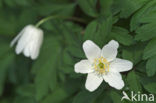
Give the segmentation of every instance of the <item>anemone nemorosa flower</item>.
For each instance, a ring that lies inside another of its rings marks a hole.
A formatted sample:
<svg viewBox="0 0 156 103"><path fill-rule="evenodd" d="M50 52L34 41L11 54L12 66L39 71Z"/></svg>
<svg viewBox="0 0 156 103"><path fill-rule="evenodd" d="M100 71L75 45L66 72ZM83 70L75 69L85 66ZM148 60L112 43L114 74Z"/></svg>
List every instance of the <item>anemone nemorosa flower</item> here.
<svg viewBox="0 0 156 103"><path fill-rule="evenodd" d="M17 45L15 50L16 54L19 54L23 52L23 53L26 57L30 57L32 59L36 59L38 57L41 45L42 45L43 37L43 31L40 29L32 25L26 25L28 26L24 27L22 31L15 37L11 43L11 47L12 46L17 42Z"/></svg>
<svg viewBox="0 0 156 103"><path fill-rule="evenodd" d="M116 57L117 55L117 50L119 46L118 42L114 40L112 40L102 48L102 50L94 43L90 40L88 40L83 43L83 49L87 58L87 59L81 61L75 64L75 72L78 73L84 73L82 74L88 73L87 78L85 85L86 89L92 92L93 91L97 89L99 87L103 80L109 84L110 86L115 88L119 90L123 88L124 87L124 83L121 76L120 72L123 72L128 71L132 69L133 63L127 60L120 59Z"/></svg>

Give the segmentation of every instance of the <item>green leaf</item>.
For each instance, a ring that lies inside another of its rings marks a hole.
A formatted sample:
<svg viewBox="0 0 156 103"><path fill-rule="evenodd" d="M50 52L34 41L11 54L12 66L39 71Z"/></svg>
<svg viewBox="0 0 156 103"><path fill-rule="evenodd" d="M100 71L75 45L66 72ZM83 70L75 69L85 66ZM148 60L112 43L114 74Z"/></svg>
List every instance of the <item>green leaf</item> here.
<svg viewBox="0 0 156 103"><path fill-rule="evenodd" d="M30 97L29 97L18 96L14 98L14 102L12 103L36 103L34 99Z"/></svg>
<svg viewBox="0 0 156 103"><path fill-rule="evenodd" d="M12 100L8 100L8 98L4 98L0 100L0 103L8 103L12 102Z"/></svg>
<svg viewBox="0 0 156 103"><path fill-rule="evenodd" d="M156 37L156 22L152 22L154 23L147 24L142 26L136 30L136 34L135 39L136 40L146 41L151 39L155 37Z"/></svg>
<svg viewBox="0 0 156 103"><path fill-rule="evenodd" d="M132 18L130 23L131 31L136 30L141 24L145 23L149 23L155 21L155 17L156 15L152 15L155 14L156 8L156 1L154 0L149 0L151 1L147 2L145 6L137 12L135 14Z"/></svg>
<svg viewBox="0 0 156 103"><path fill-rule="evenodd" d="M135 72L133 71L129 73L127 77L127 82L129 86L130 90L135 91L136 92L141 91L141 86L138 79L139 79Z"/></svg>
<svg viewBox="0 0 156 103"><path fill-rule="evenodd" d="M108 41L108 38L107 38L111 30L112 26L112 18L110 17L108 18L101 18L100 20L100 18L91 22L92 23L89 23L85 31L84 38L84 40L93 40L96 44L101 46L101 48L104 44L105 43Z"/></svg>
<svg viewBox="0 0 156 103"><path fill-rule="evenodd" d="M37 22L35 21L37 18L37 12L36 14L35 10L32 9L31 12L29 9L25 9L21 11L23 12L19 14L21 15L18 16L18 23L21 30L22 28L23 27L29 24L34 24ZM19 29L19 31L17 33L21 31ZM13 34L16 35L18 34ZM29 15L30 14L32 15ZM25 19L26 18L28 19Z"/></svg>
<svg viewBox="0 0 156 103"><path fill-rule="evenodd" d="M24 85L17 88L16 91L18 95L26 97L34 97L35 92L34 87L34 85L32 84L26 84L28 85Z"/></svg>
<svg viewBox="0 0 156 103"><path fill-rule="evenodd" d="M30 4L28 3L32 3L32 0L14 0L16 5L25 6L29 6Z"/></svg>
<svg viewBox="0 0 156 103"><path fill-rule="evenodd" d="M99 1L100 3L100 15L103 16L107 16L111 15L111 9L113 2L113 0L101 0Z"/></svg>
<svg viewBox="0 0 156 103"><path fill-rule="evenodd" d="M119 42L120 43L124 45L128 46L134 43L133 37L129 34L129 31L123 28L119 27L113 27L112 30L111 34L112 38L113 38Z"/></svg>
<svg viewBox="0 0 156 103"><path fill-rule="evenodd" d="M67 98L68 95L67 94L62 88L57 88L59 89L55 89L55 91L47 96L41 103L58 103L62 102L65 98Z"/></svg>
<svg viewBox="0 0 156 103"><path fill-rule="evenodd" d="M96 10L96 6L97 0L78 0L78 4L84 13L90 16L95 17L98 15L97 11Z"/></svg>
<svg viewBox="0 0 156 103"><path fill-rule="evenodd" d="M0 8L2 8L3 4L2 5L3 2L4 1L0 0Z"/></svg>
<svg viewBox="0 0 156 103"><path fill-rule="evenodd" d="M112 103L112 100L110 95L110 91L108 91L104 90L101 94L99 97L98 95L98 97L94 103ZM103 95L104 94L106 95Z"/></svg>
<svg viewBox="0 0 156 103"><path fill-rule="evenodd" d="M78 46L70 45L72 46L68 46L67 49L72 56L80 58L84 58L85 56L85 55L82 49L82 46Z"/></svg>
<svg viewBox="0 0 156 103"><path fill-rule="evenodd" d="M136 68L136 71L137 69L139 73L140 72L146 74L146 62L144 61L139 63L138 62L138 66L137 64L135 68Z"/></svg>
<svg viewBox="0 0 156 103"><path fill-rule="evenodd" d="M156 56L153 57L149 58L151 59L148 59L146 66L146 71L148 76L154 76L154 75L156 72L156 62L155 64L156 60Z"/></svg>
<svg viewBox="0 0 156 103"><path fill-rule="evenodd" d="M155 55L156 55L156 39L151 40L146 46L143 54L143 59L145 60Z"/></svg>
<svg viewBox="0 0 156 103"><path fill-rule="evenodd" d="M56 36L55 38L53 37L48 37L50 38L45 38L45 43L44 41L43 47L41 51L40 56L33 66L33 71L36 75L35 79L36 93L36 99L39 100L40 100L48 93L49 89L54 90L55 86L56 88L57 82L57 78L56 69L58 68L57 65L58 62L57 61L60 56L60 52L61 48L60 44L58 42Z"/></svg>
<svg viewBox="0 0 156 103"><path fill-rule="evenodd" d="M120 3L121 7L121 11L120 16L122 18L126 18L130 16L131 15L145 4L146 4L148 0L136 0L138 1L134 0L120 0L121 2Z"/></svg>
<svg viewBox="0 0 156 103"><path fill-rule="evenodd" d="M63 59L59 66L60 71L64 71L63 72L68 74L70 73L73 73L74 71L74 59L70 54L68 50L69 49L65 49L63 52L63 54L62 59ZM63 68L62 69L62 67L63 67Z"/></svg>
<svg viewBox="0 0 156 103"><path fill-rule="evenodd" d="M38 11L39 14L40 12L40 15L47 16L51 15L52 14L56 14L61 15L65 16L63 15L69 15L73 14L75 8L75 4L73 2L72 4L66 3L59 4L57 3L50 3L46 2L48 3L43 3L42 6L39 5L36 7Z"/></svg>
<svg viewBox="0 0 156 103"><path fill-rule="evenodd" d="M73 65L74 64L72 56L71 56L67 50L66 48L63 52L63 62L68 65Z"/></svg>
<svg viewBox="0 0 156 103"><path fill-rule="evenodd" d="M17 26L17 22L14 15L9 15L11 16L7 15L6 17L6 14L3 14L3 16L0 15L1 16L0 23L1 21L0 30L0 34L3 35L10 35L17 34L15 32L18 25Z"/></svg>
<svg viewBox="0 0 156 103"><path fill-rule="evenodd" d="M94 102L99 95L101 94L103 89L101 88L96 91L94 92L85 91L87 90L79 92L74 98L73 101L73 103L94 103Z"/></svg>
<svg viewBox="0 0 156 103"><path fill-rule="evenodd" d="M144 49L144 44L143 46L140 42L140 45L139 43L135 45L133 45L122 50L122 55L123 59L126 59L131 61L135 64L136 64L142 60L143 51Z"/></svg>
<svg viewBox="0 0 156 103"><path fill-rule="evenodd" d="M15 6L15 2L13 1L8 0L4 0L4 3L8 5L6 6L13 7Z"/></svg>
<svg viewBox="0 0 156 103"><path fill-rule="evenodd" d="M144 87L148 92L156 94L156 82L152 82L154 83L145 84Z"/></svg>
<svg viewBox="0 0 156 103"><path fill-rule="evenodd" d="M8 70L9 65L13 62L14 58L14 55L13 54L9 52L8 54L4 54L4 55L0 57L1 61L0 62L0 95L2 95L3 91L6 78Z"/></svg>
<svg viewBox="0 0 156 103"><path fill-rule="evenodd" d="M10 47L9 42L7 42L4 38L0 38L0 58L2 56L9 51L10 51L11 47L10 49L9 45Z"/></svg>
<svg viewBox="0 0 156 103"><path fill-rule="evenodd" d="M113 103L121 103L121 95L114 91L112 91L111 90L110 95L113 101Z"/></svg>
<svg viewBox="0 0 156 103"><path fill-rule="evenodd" d="M60 26L60 31L58 32L62 31L62 35L64 36L63 40L64 38L63 43L67 46L71 45L76 46L81 46L78 44L82 41L79 40L82 38L80 33L81 31L81 30L80 26L70 22L65 22L67 23L61 23L63 24L58 26Z"/></svg>

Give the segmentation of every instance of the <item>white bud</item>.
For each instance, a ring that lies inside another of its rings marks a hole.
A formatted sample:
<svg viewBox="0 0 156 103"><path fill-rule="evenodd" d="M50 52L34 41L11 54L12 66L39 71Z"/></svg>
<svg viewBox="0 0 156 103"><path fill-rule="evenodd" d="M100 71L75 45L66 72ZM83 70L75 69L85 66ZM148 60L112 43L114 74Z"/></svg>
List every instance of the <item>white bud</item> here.
<svg viewBox="0 0 156 103"><path fill-rule="evenodd" d="M17 55L18 54L19 54L23 52L23 54L27 57L31 57L32 60L33 58L33 60L37 58L39 54L40 48L42 44L43 40L43 31L40 29L32 25L28 25L26 26L25 26L21 32L15 37L11 43L11 47L17 42L16 50L15 50Z"/></svg>

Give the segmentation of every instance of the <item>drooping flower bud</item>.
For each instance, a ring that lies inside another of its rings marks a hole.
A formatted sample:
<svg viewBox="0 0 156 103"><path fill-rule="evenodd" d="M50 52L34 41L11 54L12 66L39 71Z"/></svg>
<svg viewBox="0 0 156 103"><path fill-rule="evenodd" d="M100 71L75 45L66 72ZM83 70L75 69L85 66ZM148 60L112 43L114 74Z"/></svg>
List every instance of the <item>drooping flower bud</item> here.
<svg viewBox="0 0 156 103"><path fill-rule="evenodd" d="M27 57L29 57L34 60L35 58L36 60L39 54L41 45L42 45L43 39L43 31L40 29L32 25L29 25L25 26L21 32L15 37L11 43L11 48L17 41L17 45L15 50L17 55L18 54L22 53Z"/></svg>

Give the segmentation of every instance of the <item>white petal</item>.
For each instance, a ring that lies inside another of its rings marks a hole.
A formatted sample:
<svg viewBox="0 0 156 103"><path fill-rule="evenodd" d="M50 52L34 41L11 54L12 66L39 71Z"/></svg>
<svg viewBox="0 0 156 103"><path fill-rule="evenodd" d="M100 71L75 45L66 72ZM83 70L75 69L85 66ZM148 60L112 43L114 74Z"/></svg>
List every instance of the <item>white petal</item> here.
<svg viewBox="0 0 156 103"><path fill-rule="evenodd" d="M124 87L124 83L122 79L121 74L117 72L116 73L110 72L108 74L104 75L103 76L104 79L110 86L115 88L119 90L123 88Z"/></svg>
<svg viewBox="0 0 156 103"><path fill-rule="evenodd" d="M112 71L123 72L131 70L133 66L133 63L130 61L122 59L116 58L115 60L111 62L110 67L111 72Z"/></svg>
<svg viewBox="0 0 156 103"><path fill-rule="evenodd" d="M81 61L75 64L75 72L78 73L90 73L94 71L92 68L91 63L90 64L89 60L81 60Z"/></svg>
<svg viewBox="0 0 156 103"><path fill-rule="evenodd" d="M37 33L35 38L32 40L30 41L34 41L33 42L30 48L31 54L31 59L35 60L35 58L36 60L39 54L40 50L43 40L43 31L39 30L41 31L37 31L39 32Z"/></svg>
<svg viewBox="0 0 156 103"><path fill-rule="evenodd" d="M28 46L24 48L24 52L23 50L25 56L28 57L30 56L30 52L29 45L26 45Z"/></svg>
<svg viewBox="0 0 156 103"><path fill-rule="evenodd" d="M83 45L83 49L87 58L88 58L92 63L94 59L100 57L101 53L101 49L93 42L90 40L88 40L84 42Z"/></svg>
<svg viewBox="0 0 156 103"><path fill-rule="evenodd" d="M86 89L90 91L91 92L95 90L99 87L103 80L103 78L99 76L98 76L93 72L94 73L89 73L87 77L86 84L85 85Z"/></svg>
<svg viewBox="0 0 156 103"><path fill-rule="evenodd" d="M22 30L11 42L10 47L12 47L18 40L23 34L25 31L25 29L26 27L23 29Z"/></svg>
<svg viewBox="0 0 156 103"><path fill-rule="evenodd" d="M112 40L102 48L102 52L101 56L102 56L107 59L108 63L109 62L115 59L117 55L117 50L119 46L118 42L114 40Z"/></svg>
<svg viewBox="0 0 156 103"><path fill-rule="evenodd" d="M27 44L29 44L30 41L33 35L32 33L33 31L33 26L29 25L24 28L25 29L17 44L16 49L16 53L19 54L23 51Z"/></svg>

